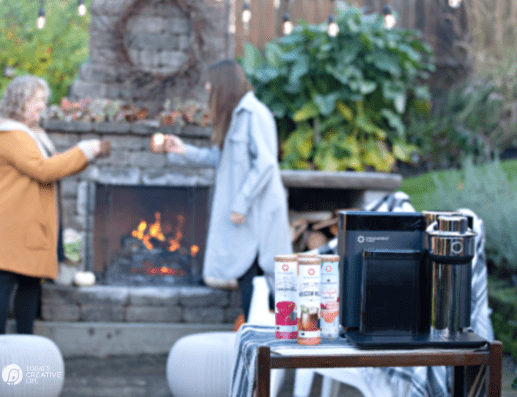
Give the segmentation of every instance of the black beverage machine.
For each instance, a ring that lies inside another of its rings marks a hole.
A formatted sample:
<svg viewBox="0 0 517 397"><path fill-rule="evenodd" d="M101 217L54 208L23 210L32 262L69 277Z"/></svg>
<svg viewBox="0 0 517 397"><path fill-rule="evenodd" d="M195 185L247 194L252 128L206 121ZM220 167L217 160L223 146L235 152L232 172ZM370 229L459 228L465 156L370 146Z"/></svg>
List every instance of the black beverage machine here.
<svg viewBox="0 0 517 397"><path fill-rule="evenodd" d="M340 211L339 216L338 249L341 279L340 320L347 339L357 347L364 348L455 347L461 348L483 346L487 341L470 331L471 265L475 250L475 234L469 224L472 220L458 212L429 211L420 213L414 212L392 212Z"/></svg>

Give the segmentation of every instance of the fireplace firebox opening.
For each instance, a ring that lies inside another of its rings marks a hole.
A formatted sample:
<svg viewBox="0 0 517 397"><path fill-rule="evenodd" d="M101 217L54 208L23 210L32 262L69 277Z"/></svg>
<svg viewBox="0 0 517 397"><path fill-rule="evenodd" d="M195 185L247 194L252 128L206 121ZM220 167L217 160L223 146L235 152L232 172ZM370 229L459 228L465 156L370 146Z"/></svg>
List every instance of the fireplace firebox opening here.
<svg viewBox="0 0 517 397"><path fill-rule="evenodd" d="M99 283L113 285L200 285L208 222L208 207L209 187L179 187L119 186L96 184L93 238L93 270L99 278Z"/></svg>

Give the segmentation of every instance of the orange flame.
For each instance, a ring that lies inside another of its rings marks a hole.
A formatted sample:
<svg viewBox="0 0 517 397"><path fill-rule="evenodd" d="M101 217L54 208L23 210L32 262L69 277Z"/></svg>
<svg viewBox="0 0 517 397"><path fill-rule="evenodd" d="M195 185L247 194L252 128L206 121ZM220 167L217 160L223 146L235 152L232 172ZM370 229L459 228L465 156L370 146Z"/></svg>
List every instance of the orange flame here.
<svg viewBox="0 0 517 397"><path fill-rule="evenodd" d="M185 221L185 219L183 215L179 215L177 216L178 224L176 228L175 238L170 238L168 241L170 245L169 246L168 251L173 252L177 250L181 247L180 240L182 239L183 235L182 231Z"/></svg>
<svg viewBox="0 0 517 397"><path fill-rule="evenodd" d="M196 256L199 251L199 247L196 245L192 245L191 248L191 256L194 257Z"/></svg>
<svg viewBox="0 0 517 397"><path fill-rule="evenodd" d="M173 237L167 239L162 229L161 220L161 214L158 212L155 213L155 222L149 225L142 219L136 230L131 231L132 236L142 241L146 248L150 250L154 248L153 244L151 243L151 239L167 242L168 246L167 249L171 252L178 251L181 247L181 240L184 236L182 231L185 223L185 218L182 214L177 216L177 223ZM195 256L199 251L199 246L193 245L190 250L191 256ZM172 229L171 225L167 223L164 228L168 231ZM156 269L154 273L159 272Z"/></svg>

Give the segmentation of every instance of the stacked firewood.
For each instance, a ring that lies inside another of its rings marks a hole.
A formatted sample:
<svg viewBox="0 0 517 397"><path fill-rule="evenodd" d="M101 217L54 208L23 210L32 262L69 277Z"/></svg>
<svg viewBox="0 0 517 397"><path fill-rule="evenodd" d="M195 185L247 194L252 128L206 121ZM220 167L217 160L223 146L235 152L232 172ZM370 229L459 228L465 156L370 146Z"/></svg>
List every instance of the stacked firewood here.
<svg viewBox="0 0 517 397"><path fill-rule="evenodd" d="M342 210L328 211L322 211L300 212L290 210L289 212L291 239L294 252L301 252L314 249L327 243L338 234L338 213Z"/></svg>

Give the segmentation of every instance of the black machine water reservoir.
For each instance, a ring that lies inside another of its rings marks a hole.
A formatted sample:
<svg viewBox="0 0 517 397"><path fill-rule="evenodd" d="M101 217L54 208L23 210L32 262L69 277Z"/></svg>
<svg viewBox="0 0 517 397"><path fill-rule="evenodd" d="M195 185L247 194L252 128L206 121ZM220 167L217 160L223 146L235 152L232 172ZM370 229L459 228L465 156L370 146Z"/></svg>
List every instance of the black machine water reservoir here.
<svg viewBox="0 0 517 397"><path fill-rule="evenodd" d="M363 270L363 250L404 250L423 251L425 223L425 218L421 213L352 211L341 211L339 215L338 236L338 253L340 257L341 293L340 304L341 324L345 330L352 329L358 329L360 325L361 307L361 290ZM427 299L421 302L420 319L427 321L428 316L424 313L430 313L430 301ZM420 329L428 329L429 323L424 324L420 323ZM428 278L424 273L423 276L424 280Z"/></svg>

